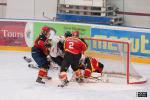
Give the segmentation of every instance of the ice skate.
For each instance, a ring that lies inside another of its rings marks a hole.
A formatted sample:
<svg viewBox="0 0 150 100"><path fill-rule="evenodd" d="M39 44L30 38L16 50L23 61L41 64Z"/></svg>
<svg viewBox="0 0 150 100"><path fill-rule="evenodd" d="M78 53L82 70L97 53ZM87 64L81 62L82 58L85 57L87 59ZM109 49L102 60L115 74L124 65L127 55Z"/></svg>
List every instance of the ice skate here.
<svg viewBox="0 0 150 100"><path fill-rule="evenodd" d="M84 79L82 78L76 78L76 82L81 83L85 82L84 81Z"/></svg>
<svg viewBox="0 0 150 100"><path fill-rule="evenodd" d="M63 87L68 86L69 82L67 79L61 82L63 83L57 86L59 87Z"/></svg>
<svg viewBox="0 0 150 100"><path fill-rule="evenodd" d="M45 76L47 77L44 77L44 79L51 80L53 78L49 76Z"/></svg>
<svg viewBox="0 0 150 100"><path fill-rule="evenodd" d="M42 78L38 77L36 80L37 83L45 84L46 83L42 81Z"/></svg>

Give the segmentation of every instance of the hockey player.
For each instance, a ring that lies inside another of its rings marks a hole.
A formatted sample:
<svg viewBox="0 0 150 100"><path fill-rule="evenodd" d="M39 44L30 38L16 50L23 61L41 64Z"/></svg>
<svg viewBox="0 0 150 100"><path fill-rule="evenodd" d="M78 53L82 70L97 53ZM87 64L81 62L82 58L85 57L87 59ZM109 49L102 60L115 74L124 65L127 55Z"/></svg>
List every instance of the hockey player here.
<svg viewBox="0 0 150 100"><path fill-rule="evenodd" d="M55 36L55 44L53 41L53 45L51 49L50 54L52 61L53 61L60 66L61 66L64 56L64 46L63 46L65 38L70 37L72 36L71 32L67 31L68 32L65 32L64 36Z"/></svg>
<svg viewBox="0 0 150 100"><path fill-rule="evenodd" d="M96 72L101 74L102 76L102 70L103 72L104 65L95 58L86 56L83 55L80 61L80 68L84 70L84 77L86 78L90 78L92 73L92 72Z"/></svg>
<svg viewBox="0 0 150 100"><path fill-rule="evenodd" d="M50 67L56 69L54 68L58 68L57 64L58 65L61 66L61 64L63 60L64 56L64 52L63 43L65 39L65 38L70 37L72 36L71 32L67 31L68 32L65 32L64 36L58 36L54 35L57 34L54 32L56 32L53 28L50 32L50 36L49 40L51 40L52 46L50 50L50 53L47 57L47 58L50 63L49 62L50 66L49 64ZM27 63L31 63L27 65L29 66L28 67L37 69L41 66L39 66L35 64L29 62L33 62L32 59L26 56L24 56L23 58Z"/></svg>
<svg viewBox="0 0 150 100"><path fill-rule="evenodd" d="M65 39L64 44L64 52L65 50L64 60L63 60L61 68L59 77L62 82L63 82L61 86L61 87L65 86L69 82L67 78L67 74L66 72L68 69L70 65L71 67L75 73L76 81L78 82L82 82L81 70L80 72L79 67L79 61L81 57L81 56L87 49L87 44L80 39L79 37L79 33L80 32L76 31L72 33L72 37L69 37Z"/></svg>
<svg viewBox="0 0 150 100"><path fill-rule="evenodd" d="M56 30L53 28L51 28L50 35L49 39L51 40L55 39L56 34Z"/></svg>
<svg viewBox="0 0 150 100"><path fill-rule="evenodd" d="M48 39L50 35L51 28L47 26L43 26L45 27L42 27L42 30L40 34L36 39L34 43L34 46L33 46L31 51L32 55L33 58L38 65L39 67L38 78L37 76L36 82L44 84L45 84L45 82L41 80L44 78L49 79L51 79L51 77L48 77L47 74L49 68L48 64L49 62L47 60L47 55L49 54L49 50L51 46L51 44L49 40Z"/></svg>

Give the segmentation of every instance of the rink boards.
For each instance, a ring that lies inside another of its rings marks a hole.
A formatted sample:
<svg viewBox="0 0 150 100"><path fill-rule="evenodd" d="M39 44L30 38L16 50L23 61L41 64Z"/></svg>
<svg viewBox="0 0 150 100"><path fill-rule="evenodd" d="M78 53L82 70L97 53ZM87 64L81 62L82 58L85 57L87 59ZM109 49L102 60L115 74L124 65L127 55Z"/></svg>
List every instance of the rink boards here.
<svg viewBox="0 0 150 100"><path fill-rule="evenodd" d="M79 30L81 34L79 35L82 37L97 37L110 38L131 40L133 43L131 50L131 55L133 55L132 60L132 61L136 62L145 63L149 63L150 65L150 29L134 28L128 27L112 26L102 25L86 24L76 23L56 22L35 20L23 20L5 19L0 19L0 44L0 50L7 51L25 51L30 52L32 45L33 47L33 42L40 32L42 27L45 25L50 26L56 30L57 31L56 34L57 35L59 36L64 34L64 32L69 31ZM102 55L98 54L95 54L95 56L94 53L90 55L93 56L99 57ZM110 58L114 59L114 57L109 55L108 58Z"/></svg>
<svg viewBox="0 0 150 100"><path fill-rule="evenodd" d="M27 52L31 52L31 48L29 47L19 47L5 46L0 46L0 51L12 51ZM90 52L86 53L87 55L97 58L103 58L108 59L119 60L117 56L112 55L108 54L103 54L95 52ZM131 59L132 63L133 62L141 63L150 64L150 59L145 57L140 57L132 56Z"/></svg>

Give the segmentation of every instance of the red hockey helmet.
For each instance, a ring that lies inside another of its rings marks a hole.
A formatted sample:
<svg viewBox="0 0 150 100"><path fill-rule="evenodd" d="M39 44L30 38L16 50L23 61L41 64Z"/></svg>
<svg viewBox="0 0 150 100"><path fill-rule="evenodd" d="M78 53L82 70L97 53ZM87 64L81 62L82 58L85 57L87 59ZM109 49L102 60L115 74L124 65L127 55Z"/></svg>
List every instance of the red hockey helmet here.
<svg viewBox="0 0 150 100"><path fill-rule="evenodd" d="M73 33L72 31L72 36L79 37L79 33L80 35L79 31L74 31Z"/></svg>
<svg viewBox="0 0 150 100"><path fill-rule="evenodd" d="M46 33L50 31L50 27L46 26L44 26L43 28L42 26L42 30L45 34L46 31Z"/></svg>

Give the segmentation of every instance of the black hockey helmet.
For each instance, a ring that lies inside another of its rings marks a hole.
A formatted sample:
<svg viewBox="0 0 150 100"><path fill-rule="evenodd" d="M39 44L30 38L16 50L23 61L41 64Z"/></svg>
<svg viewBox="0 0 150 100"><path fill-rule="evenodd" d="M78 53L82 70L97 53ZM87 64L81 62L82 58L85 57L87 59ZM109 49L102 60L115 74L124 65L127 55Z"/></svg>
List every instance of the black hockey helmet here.
<svg viewBox="0 0 150 100"><path fill-rule="evenodd" d="M66 31L68 32L65 32L64 37L65 35L65 38L73 36L72 35L70 31Z"/></svg>

